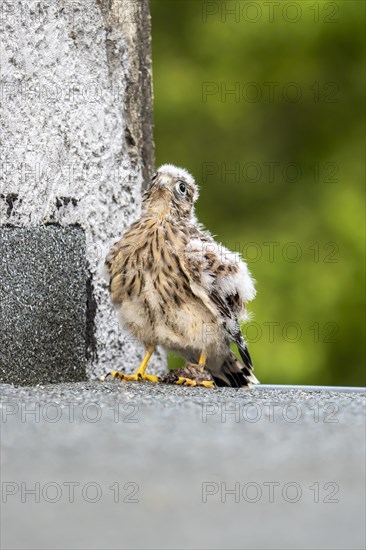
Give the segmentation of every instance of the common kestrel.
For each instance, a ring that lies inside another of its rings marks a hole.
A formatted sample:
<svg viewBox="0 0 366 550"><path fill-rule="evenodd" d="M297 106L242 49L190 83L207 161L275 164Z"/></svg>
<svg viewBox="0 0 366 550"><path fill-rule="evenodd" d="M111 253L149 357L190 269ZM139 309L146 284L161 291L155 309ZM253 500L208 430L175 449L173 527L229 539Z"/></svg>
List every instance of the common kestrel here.
<svg viewBox="0 0 366 550"><path fill-rule="evenodd" d="M117 309L121 323L130 327L132 334L146 347L146 354L138 370L130 376L114 371L110 375L126 380L148 380L157 383L158 377L146 374L148 362L155 349L159 345L184 357L189 362L180 375L172 376L175 383L189 385L247 387L259 382L253 374L252 362L238 322L247 319L246 303L252 300L256 294L253 281L247 266L237 253L231 252L217 242L197 221L194 212L194 203L198 197L198 188L192 176L184 169L166 163L155 172L143 195L141 217L129 227L111 249L106 260L112 302ZM242 362L230 349L230 343L236 343ZM199 376L186 376L192 372L199 372Z"/></svg>

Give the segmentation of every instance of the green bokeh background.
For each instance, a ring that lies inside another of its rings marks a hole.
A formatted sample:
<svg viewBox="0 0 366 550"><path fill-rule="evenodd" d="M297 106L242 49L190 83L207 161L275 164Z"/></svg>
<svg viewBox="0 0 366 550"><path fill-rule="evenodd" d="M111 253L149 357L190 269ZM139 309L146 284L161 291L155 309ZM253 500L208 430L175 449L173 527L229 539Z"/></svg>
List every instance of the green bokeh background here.
<svg viewBox="0 0 366 550"><path fill-rule="evenodd" d="M153 31L153 53L156 159L157 165L168 162L185 167L194 175L202 190L197 209L198 218L225 246L242 252L257 282L258 297L249 305L254 319L243 328L255 366L255 372L262 383L361 385L365 384L364 199L365 124L364 111L364 39L365 5L361 0L277 2L219 2L151 0ZM170 366L177 366L180 362L171 356ZM237 89L236 95L224 92Z"/></svg>

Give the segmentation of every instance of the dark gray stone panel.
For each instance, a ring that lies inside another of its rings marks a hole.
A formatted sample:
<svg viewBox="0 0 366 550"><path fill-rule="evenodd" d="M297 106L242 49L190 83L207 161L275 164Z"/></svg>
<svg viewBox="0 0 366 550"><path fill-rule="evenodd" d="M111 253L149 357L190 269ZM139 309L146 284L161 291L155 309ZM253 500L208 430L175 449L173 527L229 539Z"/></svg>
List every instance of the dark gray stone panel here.
<svg viewBox="0 0 366 550"><path fill-rule="evenodd" d="M50 226L39 228L0 227L0 381L24 385L31 385L64 381L79 381L85 379L86 321L87 313L87 285L84 230L77 227L61 227Z"/></svg>

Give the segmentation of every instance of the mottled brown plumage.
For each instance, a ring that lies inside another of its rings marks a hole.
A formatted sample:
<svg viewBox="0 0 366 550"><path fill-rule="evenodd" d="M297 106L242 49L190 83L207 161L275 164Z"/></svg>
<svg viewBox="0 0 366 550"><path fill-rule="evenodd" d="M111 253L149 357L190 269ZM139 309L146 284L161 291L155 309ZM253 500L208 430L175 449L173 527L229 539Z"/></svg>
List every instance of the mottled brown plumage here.
<svg viewBox="0 0 366 550"><path fill-rule="evenodd" d="M193 205L198 196L198 191L192 176L184 170L165 164L154 175L143 196L141 217L127 229L108 254L106 262L110 284L111 299L118 311L120 320L151 353L159 345L181 355L190 362L208 370L218 385L246 386L258 382L252 373L251 360L240 330L239 319L246 319L246 302L255 297L254 285L246 265L239 257L214 241L211 235L199 225L194 215ZM230 351L230 341L237 344L243 363ZM146 364L136 377L124 377L128 379L145 379Z"/></svg>

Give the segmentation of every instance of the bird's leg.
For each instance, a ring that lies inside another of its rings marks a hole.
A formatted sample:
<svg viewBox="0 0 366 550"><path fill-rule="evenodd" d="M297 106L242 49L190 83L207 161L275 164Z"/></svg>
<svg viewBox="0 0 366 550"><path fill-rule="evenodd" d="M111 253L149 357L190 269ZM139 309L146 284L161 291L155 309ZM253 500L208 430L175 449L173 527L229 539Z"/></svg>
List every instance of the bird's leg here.
<svg viewBox="0 0 366 550"><path fill-rule="evenodd" d="M191 369L193 376L195 369L199 371L199 375L194 379L186 377L178 377L178 379L175 383L179 385L194 386L215 387L213 380L202 380L204 372L207 356L203 353L201 353L199 359L198 365L188 364L186 368Z"/></svg>
<svg viewBox="0 0 366 550"><path fill-rule="evenodd" d="M199 358L199 362L198 364L201 370L203 371L206 363L207 356L203 353L201 353Z"/></svg>
<svg viewBox="0 0 366 550"><path fill-rule="evenodd" d="M154 346L150 346L147 350L145 356L136 372L132 375L131 379L136 380L134 379L141 380L147 380L155 382L158 382L158 377L151 375L147 375L146 372L147 366L150 359L155 350Z"/></svg>
<svg viewBox="0 0 366 550"><path fill-rule="evenodd" d="M123 373L118 371L114 371L110 372L107 376L111 376L113 379L118 378L122 380L131 381L144 381L146 380L152 382L159 382L159 378L157 376L151 375L146 374L147 365L155 349L154 346L150 346L147 350L146 354L139 367L133 375L127 375ZM102 377L102 380L105 380L106 377Z"/></svg>

